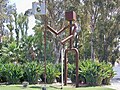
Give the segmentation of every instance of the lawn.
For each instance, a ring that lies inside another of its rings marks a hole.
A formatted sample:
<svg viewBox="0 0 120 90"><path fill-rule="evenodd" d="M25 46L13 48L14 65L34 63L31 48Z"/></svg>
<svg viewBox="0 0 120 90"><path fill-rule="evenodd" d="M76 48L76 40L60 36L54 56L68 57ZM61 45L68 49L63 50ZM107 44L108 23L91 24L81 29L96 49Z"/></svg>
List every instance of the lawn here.
<svg viewBox="0 0 120 90"><path fill-rule="evenodd" d="M46 86L47 90L113 90L115 89L111 89L103 87L78 87L80 88L70 87L72 86L68 87L69 86L62 88L64 89L60 89L60 86L56 87L52 86ZM25 88L24 88L20 85L10 85L4 86L6 85L0 85L0 90L42 90L41 86L42 87L43 86L37 85L29 85L29 87Z"/></svg>

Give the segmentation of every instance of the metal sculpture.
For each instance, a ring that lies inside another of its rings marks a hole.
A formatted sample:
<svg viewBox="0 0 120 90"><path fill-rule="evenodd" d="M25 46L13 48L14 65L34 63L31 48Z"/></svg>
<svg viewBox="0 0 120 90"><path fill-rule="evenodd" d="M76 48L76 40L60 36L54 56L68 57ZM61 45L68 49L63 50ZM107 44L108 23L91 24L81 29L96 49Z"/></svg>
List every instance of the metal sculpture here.
<svg viewBox="0 0 120 90"><path fill-rule="evenodd" d="M78 78L78 63L79 59L78 61L79 57L79 53L77 48L73 48L73 41L74 35L76 31L76 25L71 23L73 22L71 21L76 21L76 13L73 11L69 11L71 12L66 12L65 15L66 21L67 19L69 21L69 25L66 26L61 29L62 30L57 31L48 25L47 26L48 29L55 34L58 35L62 32L68 28L70 28L69 32L69 36L62 40L61 39L61 44L65 45L64 44L69 40L69 49L68 47L65 51L65 58L64 62L65 66L65 77L64 75L65 80L64 85L67 85L67 73L68 69L67 64L67 55L69 51L75 52L76 66L76 87L80 86L79 85ZM73 26L74 28L72 31Z"/></svg>

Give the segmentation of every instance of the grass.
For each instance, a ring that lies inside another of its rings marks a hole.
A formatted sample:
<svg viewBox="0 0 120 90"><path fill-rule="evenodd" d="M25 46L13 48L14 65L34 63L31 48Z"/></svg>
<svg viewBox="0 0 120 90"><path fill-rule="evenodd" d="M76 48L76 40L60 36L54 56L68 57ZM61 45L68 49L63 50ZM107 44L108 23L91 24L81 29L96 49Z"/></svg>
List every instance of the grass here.
<svg viewBox="0 0 120 90"><path fill-rule="evenodd" d="M77 88L70 86L64 86L63 89L60 88L60 86L56 87L58 86L48 86L47 84L46 88L48 88L46 90L115 90L113 89L102 87L81 87ZM29 87L25 88L24 88L20 85L6 85L8 86L4 85L0 85L0 90L42 90L42 86L38 85L29 85Z"/></svg>

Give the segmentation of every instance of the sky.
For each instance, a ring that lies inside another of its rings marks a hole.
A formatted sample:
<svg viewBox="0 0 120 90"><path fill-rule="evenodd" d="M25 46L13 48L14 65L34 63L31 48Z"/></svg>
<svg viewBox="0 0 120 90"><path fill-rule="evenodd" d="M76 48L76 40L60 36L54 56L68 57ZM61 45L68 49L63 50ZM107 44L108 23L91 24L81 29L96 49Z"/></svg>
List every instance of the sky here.
<svg viewBox="0 0 120 90"><path fill-rule="evenodd" d="M16 4L17 12L18 13L24 12L23 13L27 10L30 9L32 9L32 2L36 2L34 1L38 2L38 0L9 0L11 4L14 3ZM33 15L31 16L29 16L29 28L28 33L29 31L28 35L34 34L33 33L32 27L33 28L35 24L35 19Z"/></svg>

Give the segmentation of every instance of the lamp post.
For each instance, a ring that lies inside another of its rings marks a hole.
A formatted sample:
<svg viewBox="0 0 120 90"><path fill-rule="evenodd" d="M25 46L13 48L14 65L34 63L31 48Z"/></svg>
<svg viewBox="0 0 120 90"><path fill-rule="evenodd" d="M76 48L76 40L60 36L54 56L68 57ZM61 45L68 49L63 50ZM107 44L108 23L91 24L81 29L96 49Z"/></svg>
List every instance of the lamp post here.
<svg viewBox="0 0 120 90"><path fill-rule="evenodd" d="M46 19L46 15L45 17L45 25L44 38L44 71L45 69L44 76L45 79L44 82L46 86L46 28L47 24ZM42 90L46 90L46 87L43 87Z"/></svg>
<svg viewBox="0 0 120 90"><path fill-rule="evenodd" d="M94 48L93 45L94 47L93 39L94 27L94 18L95 17L91 16L91 60L95 61L93 60L95 59L94 52Z"/></svg>
<svg viewBox="0 0 120 90"><path fill-rule="evenodd" d="M0 50L2 47L2 35L0 33Z"/></svg>
<svg viewBox="0 0 120 90"><path fill-rule="evenodd" d="M61 89L63 89L63 62L64 58L62 57L64 57L64 53L63 50L64 46L62 44L61 55Z"/></svg>
<svg viewBox="0 0 120 90"><path fill-rule="evenodd" d="M106 53L106 36L104 34L104 54L103 61L104 59L107 64Z"/></svg>
<svg viewBox="0 0 120 90"><path fill-rule="evenodd" d="M44 50L45 48L44 53L44 71L45 69L44 73L44 77L45 81L44 79L45 86L41 88L43 89L41 90L46 90L46 33L47 25L46 12L46 0L44 2L45 4L45 8L44 6L45 12L44 21L45 25L44 38Z"/></svg>

